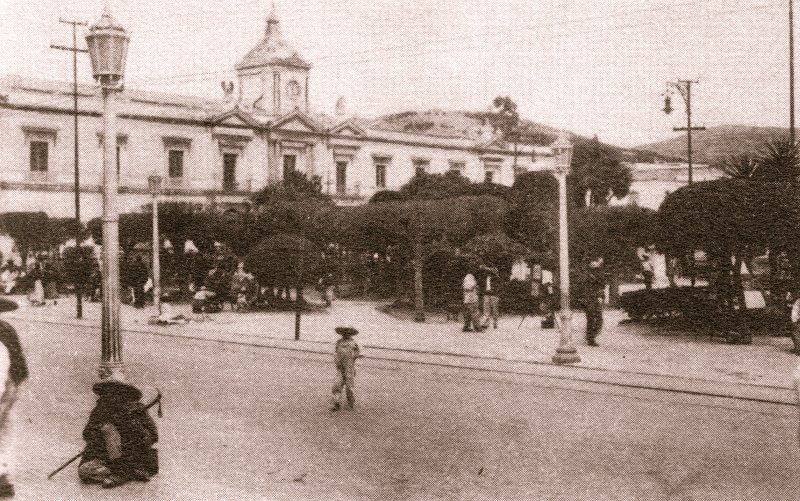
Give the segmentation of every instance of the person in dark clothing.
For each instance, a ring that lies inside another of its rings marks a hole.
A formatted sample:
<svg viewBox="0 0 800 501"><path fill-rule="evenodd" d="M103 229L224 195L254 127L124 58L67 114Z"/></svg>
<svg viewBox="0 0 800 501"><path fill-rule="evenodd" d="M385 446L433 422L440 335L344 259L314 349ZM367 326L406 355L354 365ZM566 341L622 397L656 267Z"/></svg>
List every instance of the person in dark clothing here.
<svg viewBox="0 0 800 501"><path fill-rule="evenodd" d="M148 280L149 272L147 267L142 260L141 256L137 256L131 265L129 270L130 278L130 283L134 290L134 306L137 308L144 308L145 304L144 287Z"/></svg>
<svg viewBox="0 0 800 501"><path fill-rule="evenodd" d="M27 365L18 336L14 328L9 324L0 319L0 374L0 386L3 390L0 400L0 498L9 498L15 496L15 490L13 485L9 480L8 466L14 454L9 445L10 420L10 412L17 399L18 390L21 383L27 379L29 374ZM17 308L17 304L12 301L0 298L0 312L11 311Z"/></svg>
<svg viewBox="0 0 800 501"><path fill-rule="evenodd" d="M490 321L492 319L494 329L498 329L499 310L500 298L502 283L497 267L480 265L481 272L479 275L479 287L483 300L483 312L484 320L482 324L482 329L488 329Z"/></svg>
<svg viewBox="0 0 800 501"><path fill-rule="evenodd" d="M93 390L99 397L95 406L83 431L83 437L86 443L78 470L79 478L85 483L101 483L104 488L112 488L132 480L146 481L158 472L157 450L151 446L159 440L156 425L143 404L138 401L143 396L137 388L120 380L110 378L94 384Z"/></svg>
<svg viewBox="0 0 800 501"><path fill-rule="evenodd" d="M586 330L586 337L587 345L592 346L599 346L596 340L602 329L603 321L603 307L605 295L605 280L603 266L603 258L599 257L589 263L586 287L586 317L587 321Z"/></svg>

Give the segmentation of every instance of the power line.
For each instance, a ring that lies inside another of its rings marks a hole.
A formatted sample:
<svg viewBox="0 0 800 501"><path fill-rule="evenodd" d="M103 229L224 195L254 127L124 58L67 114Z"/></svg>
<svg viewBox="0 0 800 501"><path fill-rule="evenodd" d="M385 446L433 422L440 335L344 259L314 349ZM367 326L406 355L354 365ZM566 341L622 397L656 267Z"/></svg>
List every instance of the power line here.
<svg viewBox="0 0 800 501"><path fill-rule="evenodd" d="M405 44L353 52L347 55L369 54L374 55L387 51L401 49L407 49L403 52L381 56L380 61L404 59L426 55L444 55L470 48L475 48L486 44L485 40L475 40L471 43L454 49L429 51L425 50L409 50L424 46L429 46L437 43L463 40L463 36L458 38L442 38L413 46ZM171 81L177 82L186 81L203 81L223 75L231 75L236 71L229 68L210 71L171 75L159 77L131 78L131 82L145 85L152 83ZM603 35L613 32L662 24L666 21L662 18L643 22L632 23L611 28L602 28L554 35L550 38L561 38L595 34ZM552 27L565 24L578 23L592 20L616 18L638 12L653 11L650 9L641 9L617 15L609 16L597 16L551 23L543 23L525 28L528 31L546 27ZM718 16L775 8L775 4L763 4L745 9L731 9L709 13L709 15ZM328 55L316 58L316 61L323 61L322 65L317 62L316 66L327 67L345 65L341 63L329 64L323 62L346 57L339 55ZM375 58L362 58L347 61L347 65L362 64L372 62ZM694 5L698 1L692 1L666 7L656 10L665 10L669 8ZM507 42L493 45L493 47L506 47L519 44ZM527 41L529 46L532 41Z"/></svg>

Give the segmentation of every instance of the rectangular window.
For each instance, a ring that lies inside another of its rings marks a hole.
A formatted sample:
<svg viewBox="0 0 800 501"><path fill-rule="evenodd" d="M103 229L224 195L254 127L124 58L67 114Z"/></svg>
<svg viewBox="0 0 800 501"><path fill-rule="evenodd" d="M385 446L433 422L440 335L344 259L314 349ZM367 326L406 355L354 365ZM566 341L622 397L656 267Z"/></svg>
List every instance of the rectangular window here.
<svg viewBox="0 0 800 501"><path fill-rule="evenodd" d="M296 155L283 155L283 178L286 179L289 175L289 173L294 172L296 168Z"/></svg>
<svg viewBox="0 0 800 501"><path fill-rule="evenodd" d="M121 146L118 145L116 148L116 165L117 181L119 182L121 166Z"/></svg>
<svg viewBox="0 0 800 501"><path fill-rule="evenodd" d="M184 150L176 150L172 149L174 150L169 150L168 155L169 160L168 171L169 177L172 179L179 179L184 177Z"/></svg>
<svg viewBox="0 0 800 501"><path fill-rule="evenodd" d="M48 153L49 143L45 141L30 141L30 170L33 172L47 172L48 168Z"/></svg>
<svg viewBox="0 0 800 501"><path fill-rule="evenodd" d="M415 174L418 176L428 172L430 167L430 161L425 159L413 159L413 163Z"/></svg>
<svg viewBox="0 0 800 501"><path fill-rule="evenodd" d="M336 161L336 192L342 194L346 193L346 174L348 162L344 161Z"/></svg>
<svg viewBox="0 0 800 501"><path fill-rule="evenodd" d="M380 163L375 164L376 182L376 188L386 188L386 174L387 168L386 164Z"/></svg>
<svg viewBox="0 0 800 501"><path fill-rule="evenodd" d="M225 153L223 156L223 189L227 191L233 191L237 188L236 177L236 167L238 155L233 153Z"/></svg>
<svg viewBox="0 0 800 501"><path fill-rule="evenodd" d="M463 175L465 171L465 167L466 167L464 162L455 162L451 161L449 165L449 170L458 172L459 173Z"/></svg>
<svg viewBox="0 0 800 501"><path fill-rule="evenodd" d="M485 172L485 176L484 181L485 183L490 184L494 182L494 174L495 174L494 170L490 170L488 168Z"/></svg>

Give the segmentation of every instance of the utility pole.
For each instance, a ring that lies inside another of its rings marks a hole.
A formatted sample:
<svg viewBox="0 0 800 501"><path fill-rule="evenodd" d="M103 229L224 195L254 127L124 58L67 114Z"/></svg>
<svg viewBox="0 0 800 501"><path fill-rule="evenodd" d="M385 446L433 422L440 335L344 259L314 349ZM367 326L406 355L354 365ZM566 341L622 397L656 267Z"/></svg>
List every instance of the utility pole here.
<svg viewBox="0 0 800 501"><path fill-rule="evenodd" d="M82 256L82 252L80 244L81 230L80 207L79 159L78 112L77 56L78 53L88 53L88 49L79 49L77 46L77 26L88 26L87 22L59 18L59 22L65 24L70 24L72 27L73 41L72 46L51 45L51 49L63 50L72 52L73 56L73 104L74 126L74 189L75 211L76 231L75 235L76 255L78 266L78 271L77 276L80 276L80 271L83 267ZM77 282L75 285L76 301L76 318L81 319L83 314L81 290Z"/></svg>
<svg viewBox="0 0 800 501"><path fill-rule="evenodd" d="M673 127L674 131L687 131L687 152L688 174L688 184L691 185L693 181L692 144L692 132L706 130L706 127L693 127L691 120L691 89L693 83L699 83L699 80L679 80L675 82L667 82L667 93L665 97L665 106L663 110L666 114L671 113L672 109L670 101L670 90L675 89L679 92L684 101L687 120L687 127ZM694 287L696 280L694 251L692 251L690 256L691 276L691 286Z"/></svg>
<svg viewBox="0 0 800 501"><path fill-rule="evenodd" d="M793 0L789 0L789 48L789 144L792 152L796 151L795 148L796 144L795 125L795 110L794 55L794 39L793 16ZM800 386L797 391L800 392ZM800 430L798 436L800 439Z"/></svg>
<svg viewBox="0 0 800 501"><path fill-rule="evenodd" d="M693 127L691 120L691 88L693 83L699 83L699 80L678 80L675 82L668 82L668 86L677 90L683 98L686 107L687 127L674 127L674 131L687 131L687 150L688 172L688 184L692 184L693 180L692 147L692 132L706 130L706 127ZM673 111L667 106L664 110L666 114Z"/></svg>

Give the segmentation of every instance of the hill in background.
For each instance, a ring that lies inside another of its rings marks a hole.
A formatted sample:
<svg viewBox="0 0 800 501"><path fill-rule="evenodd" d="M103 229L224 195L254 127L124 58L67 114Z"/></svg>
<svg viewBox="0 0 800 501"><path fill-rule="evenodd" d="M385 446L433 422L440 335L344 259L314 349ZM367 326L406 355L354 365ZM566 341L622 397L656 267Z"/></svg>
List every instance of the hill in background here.
<svg viewBox="0 0 800 501"><path fill-rule="evenodd" d="M712 163L715 159L747 153L752 154L763 150L765 143L771 139L788 137L788 129L777 127L763 127L732 125L725 125L708 128L704 131L693 132L692 139L693 161L704 163ZM639 146L636 150L649 151L661 156L679 158L686 161L687 155L687 138L685 132L683 134L674 138L655 143Z"/></svg>
<svg viewBox="0 0 800 501"><path fill-rule="evenodd" d="M493 113L487 112L426 110L428 111L410 111L382 116L371 123L371 127L385 130L434 136L475 140L480 139L483 128L493 125ZM522 118L521 123L522 132L520 143L537 146L549 146L558 137L559 129ZM604 143L600 143L617 152L623 161L632 162L677 161L682 157L673 155L663 155L655 151L644 151L640 149L628 149ZM589 137L567 132L572 142L579 143L590 141Z"/></svg>

